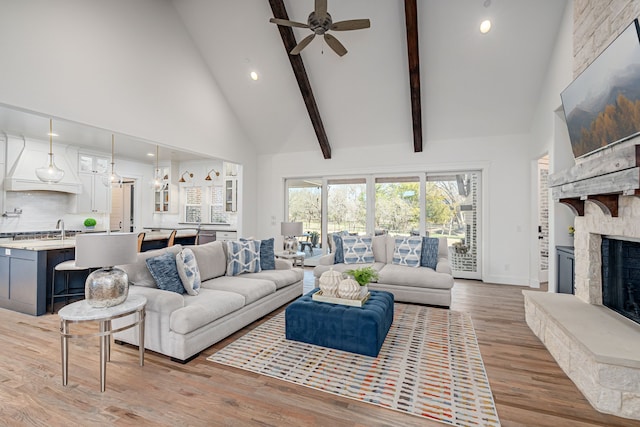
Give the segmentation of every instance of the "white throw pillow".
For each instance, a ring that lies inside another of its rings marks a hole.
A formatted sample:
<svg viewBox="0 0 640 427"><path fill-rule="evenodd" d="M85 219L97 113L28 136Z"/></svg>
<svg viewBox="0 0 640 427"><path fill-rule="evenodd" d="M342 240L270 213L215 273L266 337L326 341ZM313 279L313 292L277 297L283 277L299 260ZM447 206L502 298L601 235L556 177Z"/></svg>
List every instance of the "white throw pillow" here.
<svg viewBox="0 0 640 427"><path fill-rule="evenodd" d="M181 279L183 286L189 295L198 295L201 283L201 280L199 270L195 256L192 250L188 248L185 248L176 255L176 265L180 279Z"/></svg>

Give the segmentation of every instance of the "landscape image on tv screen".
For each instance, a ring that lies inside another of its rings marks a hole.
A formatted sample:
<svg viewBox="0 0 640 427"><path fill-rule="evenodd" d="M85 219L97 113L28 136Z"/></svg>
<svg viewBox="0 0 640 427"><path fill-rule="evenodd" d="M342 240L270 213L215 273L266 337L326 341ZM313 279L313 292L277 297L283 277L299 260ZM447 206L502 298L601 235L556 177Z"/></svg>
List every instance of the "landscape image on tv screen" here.
<svg viewBox="0 0 640 427"><path fill-rule="evenodd" d="M613 143L624 140L640 132L640 45L638 21L636 19L561 93L562 101L573 153L576 158L580 157Z"/></svg>

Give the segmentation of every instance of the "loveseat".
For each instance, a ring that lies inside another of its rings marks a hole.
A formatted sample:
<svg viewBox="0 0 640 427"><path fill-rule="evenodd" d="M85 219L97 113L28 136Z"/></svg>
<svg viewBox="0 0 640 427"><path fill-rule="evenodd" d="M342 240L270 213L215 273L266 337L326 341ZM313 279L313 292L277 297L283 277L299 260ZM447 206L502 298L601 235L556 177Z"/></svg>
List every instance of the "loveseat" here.
<svg viewBox="0 0 640 427"><path fill-rule="evenodd" d="M373 259L368 259L369 262L361 262L349 263L350 259L343 260L345 254L340 254L342 244L339 239L334 246L334 252L323 256L319 259L319 263L314 269L315 283L318 288L320 276L330 269L341 272L366 266L370 266L378 272L379 276L376 282L369 284L369 289L388 291L394 295L395 301L415 303L449 307L451 303L451 292L454 282L448 257L448 247L446 238L433 239L416 237L411 240L422 240L422 246L417 251L415 255L421 258L417 266L403 265L396 250L399 246L402 239L387 234L370 237L366 239L359 239L365 241L362 245L366 246L369 240ZM370 249L361 247L357 249L360 253ZM341 262L336 263L336 256ZM425 260L430 257L430 261Z"/></svg>
<svg viewBox="0 0 640 427"><path fill-rule="evenodd" d="M203 245L187 246L176 245L172 247L138 253L136 263L118 266L127 272L130 284L128 294L147 297L144 348L169 356L175 361L186 363L205 349L302 294L303 286L303 270L292 266L288 260L273 259L272 269L251 273L244 273L232 276L227 275L228 258L226 242L214 241ZM200 278L200 288L197 295L160 289L148 268L147 261L169 252L179 255L184 248L189 248L195 256ZM133 328L114 334L115 340L138 346L137 330ZM123 319L115 319L113 323L116 329Z"/></svg>

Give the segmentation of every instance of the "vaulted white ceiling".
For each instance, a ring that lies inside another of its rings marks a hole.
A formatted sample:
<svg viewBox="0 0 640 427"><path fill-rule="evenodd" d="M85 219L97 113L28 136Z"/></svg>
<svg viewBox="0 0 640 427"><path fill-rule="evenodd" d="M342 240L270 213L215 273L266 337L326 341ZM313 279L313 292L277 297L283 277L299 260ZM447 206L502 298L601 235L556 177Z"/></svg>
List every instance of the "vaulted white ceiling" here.
<svg viewBox="0 0 640 427"><path fill-rule="evenodd" d="M418 0L422 114L424 145L430 141L528 133L566 1L549 0ZM318 37L301 53L332 148L396 144L412 145L412 136L404 6L401 0L328 0L328 10L334 21L362 18L371 19L371 29L334 33L350 52L340 58ZM173 0L175 7L231 106L261 154L320 149L276 25L269 23L272 13L267 0L237 1ZM284 0L290 20L305 22L314 5L314 0ZM488 17L493 21L492 30L484 36L479 31L479 23ZM295 27L294 32L298 41L311 32ZM259 81L252 81L248 75L253 70L259 73Z"/></svg>

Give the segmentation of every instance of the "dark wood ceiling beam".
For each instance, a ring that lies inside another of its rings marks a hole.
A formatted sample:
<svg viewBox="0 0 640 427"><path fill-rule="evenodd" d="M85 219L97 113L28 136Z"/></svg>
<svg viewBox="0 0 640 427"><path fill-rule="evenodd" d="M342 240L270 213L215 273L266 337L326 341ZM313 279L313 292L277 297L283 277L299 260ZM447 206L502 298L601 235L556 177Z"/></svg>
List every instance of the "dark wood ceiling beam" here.
<svg viewBox="0 0 640 427"><path fill-rule="evenodd" d="M286 51L308 112L322 152L325 159L331 159L331 149L323 124L307 74L302 59L300 55L291 55L289 53L297 44L292 28L284 26L277 25ZM268 0L275 18L289 20L283 0Z"/></svg>
<svg viewBox="0 0 640 427"><path fill-rule="evenodd" d="M407 38L409 73L409 78L411 98L412 119L414 152L422 152L423 147L422 136L421 89L420 76L418 37L418 25L417 0L405 0L405 14Z"/></svg>

